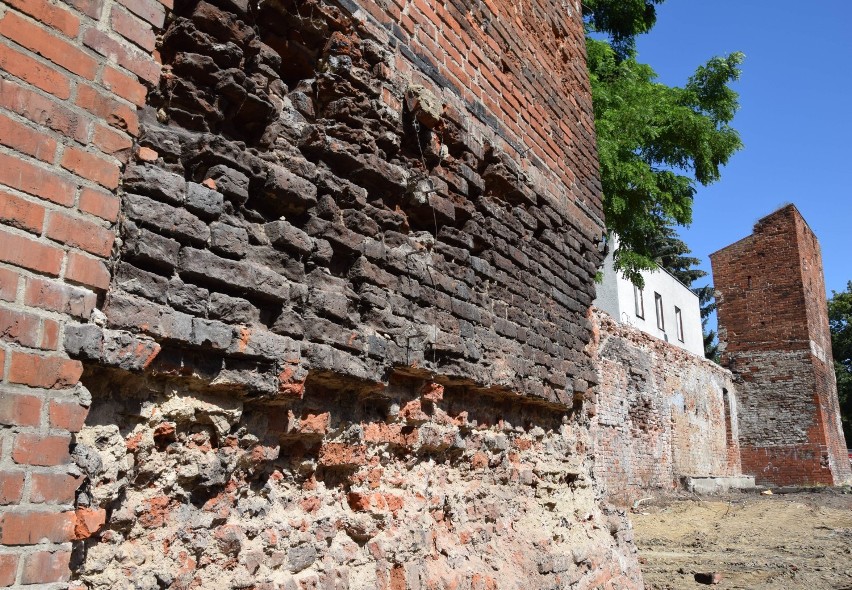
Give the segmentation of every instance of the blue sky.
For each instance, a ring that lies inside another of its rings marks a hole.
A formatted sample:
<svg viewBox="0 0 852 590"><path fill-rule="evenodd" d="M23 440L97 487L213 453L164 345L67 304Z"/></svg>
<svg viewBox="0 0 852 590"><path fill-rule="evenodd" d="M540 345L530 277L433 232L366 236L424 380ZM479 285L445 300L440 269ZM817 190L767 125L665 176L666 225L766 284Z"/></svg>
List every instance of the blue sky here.
<svg viewBox="0 0 852 590"><path fill-rule="evenodd" d="M679 230L683 238L709 272L709 254L751 233L755 221L784 204L795 203L821 242L828 293L843 290L852 277L852 0L824 0L812 3L787 0L667 0L657 7L658 21L655 29L638 40L639 61L650 64L667 85L682 85L697 66L712 57L742 50L746 56L741 80L734 86L740 94L741 108L734 122L745 145L723 171L722 180L709 187L700 187L695 202L693 226Z"/></svg>

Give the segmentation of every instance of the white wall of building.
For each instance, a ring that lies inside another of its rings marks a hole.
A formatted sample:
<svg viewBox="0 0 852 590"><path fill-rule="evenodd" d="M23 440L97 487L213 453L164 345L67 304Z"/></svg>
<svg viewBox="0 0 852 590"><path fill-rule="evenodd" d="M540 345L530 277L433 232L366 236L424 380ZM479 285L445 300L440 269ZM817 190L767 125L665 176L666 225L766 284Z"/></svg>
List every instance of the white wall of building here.
<svg viewBox="0 0 852 590"><path fill-rule="evenodd" d="M617 246L617 242L611 246L602 268L603 280L597 286L597 296L593 304L622 323L629 324L638 329L697 355L704 356L703 335L698 298L693 292L665 270L647 271L642 272L646 284L641 291L644 313L638 313L636 302L638 289L613 269L613 252ZM656 299L659 294L662 313L661 329L659 326ZM679 322L676 311L681 310ZM682 324L682 333L677 327Z"/></svg>

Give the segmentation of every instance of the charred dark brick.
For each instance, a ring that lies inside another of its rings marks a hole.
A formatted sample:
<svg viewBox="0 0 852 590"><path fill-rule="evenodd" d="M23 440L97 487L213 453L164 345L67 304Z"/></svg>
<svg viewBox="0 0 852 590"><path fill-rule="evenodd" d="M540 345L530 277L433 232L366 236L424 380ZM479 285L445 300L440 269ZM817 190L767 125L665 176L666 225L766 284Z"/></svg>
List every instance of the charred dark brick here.
<svg viewBox="0 0 852 590"><path fill-rule="evenodd" d="M237 258L244 258L248 249L248 233L244 228L232 226L224 223L215 222L210 225L210 247L213 252L227 256Z"/></svg>
<svg viewBox="0 0 852 590"><path fill-rule="evenodd" d="M222 193L210 189L200 184L189 182L187 185L187 192L185 202L186 208L205 219L214 219L219 217L223 211L224 198Z"/></svg>
<svg viewBox="0 0 852 590"><path fill-rule="evenodd" d="M166 303L166 296L168 289L168 279L159 275L142 270L125 262L121 262L117 267L115 277L115 283L117 287L126 292L138 295L150 300L162 303Z"/></svg>
<svg viewBox="0 0 852 590"><path fill-rule="evenodd" d="M211 293L208 306L208 314L210 318L217 319L233 324L253 324L258 322L260 318L260 310L245 299L230 296L220 293Z"/></svg>
<svg viewBox="0 0 852 590"><path fill-rule="evenodd" d="M312 252L314 248L314 240L303 231L283 219L269 223L264 226L265 231L272 245L277 248L294 252L301 254L308 254Z"/></svg>
<svg viewBox="0 0 852 590"><path fill-rule="evenodd" d="M238 205L242 205L248 200L249 194L249 179L247 175L240 171L221 164L212 167L208 170L205 176L215 182L218 191Z"/></svg>
<svg viewBox="0 0 852 590"><path fill-rule="evenodd" d="M207 312L207 299L209 294L208 290L198 286L185 283L178 277L174 277L169 281L168 288L167 300L170 306L178 310L198 316L205 316Z"/></svg>
<svg viewBox="0 0 852 590"><path fill-rule="evenodd" d="M122 181L123 186L126 191L156 198L179 205L184 203L186 192L186 181L182 176L167 171L157 166L148 163L129 166L124 175Z"/></svg>
<svg viewBox="0 0 852 590"><path fill-rule="evenodd" d="M132 222L127 221L124 225L124 257L130 260L137 261L141 264L149 267L162 268L170 273L177 264L178 253L180 248L180 243L172 239L160 235L139 227Z"/></svg>
<svg viewBox="0 0 852 590"><path fill-rule="evenodd" d="M265 299L282 302L289 300L289 281L279 274L261 265L247 261L235 261L222 258L206 251L188 247L181 250L179 268L181 274L198 281L203 281L222 286L234 291L247 293Z"/></svg>
<svg viewBox="0 0 852 590"><path fill-rule="evenodd" d="M128 194L124 198L125 209L127 216L141 224L147 225L165 234L184 241L202 243L208 240L210 233L207 225L198 218L184 209L170 206L143 196Z"/></svg>
<svg viewBox="0 0 852 590"><path fill-rule="evenodd" d="M280 166L270 166L264 189L266 195L269 200L268 206L273 209L282 213L300 213L317 203L317 189L315 185Z"/></svg>
<svg viewBox="0 0 852 590"><path fill-rule="evenodd" d="M192 318L188 315L138 297L117 292L112 292L107 302L105 310L110 327L143 332L163 339L187 342L191 339L192 325Z"/></svg>

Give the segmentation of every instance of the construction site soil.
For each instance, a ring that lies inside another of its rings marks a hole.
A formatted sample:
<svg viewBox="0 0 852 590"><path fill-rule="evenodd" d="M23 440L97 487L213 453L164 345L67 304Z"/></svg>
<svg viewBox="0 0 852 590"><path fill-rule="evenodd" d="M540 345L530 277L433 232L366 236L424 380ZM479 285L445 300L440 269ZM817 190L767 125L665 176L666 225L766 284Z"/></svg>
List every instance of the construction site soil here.
<svg viewBox="0 0 852 590"><path fill-rule="evenodd" d="M852 491L848 488L827 488L809 491L800 490L764 495L754 492L711 497L685 496L645 501L635 508L632 518L646 586L650 590L679 590L707 587L695 580L695 573L721 573L722 579L714 588L726 589L773 590L777 589L840 590L852 589Z"/></svg>

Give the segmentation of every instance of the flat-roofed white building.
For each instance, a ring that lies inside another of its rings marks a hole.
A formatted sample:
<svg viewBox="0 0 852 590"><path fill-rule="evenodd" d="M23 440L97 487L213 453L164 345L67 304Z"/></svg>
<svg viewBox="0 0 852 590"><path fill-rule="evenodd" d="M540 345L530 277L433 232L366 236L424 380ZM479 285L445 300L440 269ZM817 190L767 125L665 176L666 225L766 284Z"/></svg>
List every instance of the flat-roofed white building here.
<svg viewBox="0 0 852 590"><path fill-rule="evenodd" d="M597 294L594 305L622 323L628 324L646 333L700 356L704 356L703 332L701 323L699 299L691 290L664 269L642 272L645 284L641 290L613 269L613 253L617 246L615 239L602 267L603 281L597 285Z"/></svg>

